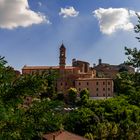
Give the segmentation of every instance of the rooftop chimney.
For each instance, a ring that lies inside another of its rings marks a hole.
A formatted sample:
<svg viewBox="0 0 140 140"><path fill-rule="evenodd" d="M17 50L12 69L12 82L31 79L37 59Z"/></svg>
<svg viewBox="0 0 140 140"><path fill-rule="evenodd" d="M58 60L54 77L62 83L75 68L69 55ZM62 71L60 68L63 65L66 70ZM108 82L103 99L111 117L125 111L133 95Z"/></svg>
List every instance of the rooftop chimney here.
<svg viewBox="0 0 140 140"><path fill-rule="evenodd" d="M102 63L102 59L99 59L99 65L103 64Z"/></svg>
<svg viewBox="0 0 140 140"><path fill-rule="evenodd" d="M76 59L74 59L76 58L72 59L72 66L75 66Z"/></svg>

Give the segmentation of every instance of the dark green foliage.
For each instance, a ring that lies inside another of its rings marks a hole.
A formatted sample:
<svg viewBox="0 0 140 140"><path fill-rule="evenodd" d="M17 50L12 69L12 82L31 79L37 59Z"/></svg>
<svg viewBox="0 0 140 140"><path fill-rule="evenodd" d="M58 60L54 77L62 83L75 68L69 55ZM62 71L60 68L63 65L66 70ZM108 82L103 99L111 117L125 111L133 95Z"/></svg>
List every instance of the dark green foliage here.
<svg viewBox="0 0 140 140"><path fill-rule="evenodd" d="M124 54L128 55L128 61L126 61L126 64L133 66L133 67L138 69L139 72L140 64L140 50L139 50L136 48L133 49L125 47L125 49L126 53Z"/></svg>
<svg viewBox="0 0 140 140"><path fill-rule="evenodd" d="M83 89L80 93L80 98L82 99L83 98L87 98L88 100L89 96L89 91L87 89Z"/></svg>
<svg viewBox="0 0 140 140"><path fill-rule="evenodd" d="M67 95L68 103L72 105L74 105L76 101L77 97L78 94L77 89L73 88L70 88L68 91Z"/></svg>
<svg viewBox="0 0 140 140"><path fill-rule="evenodd" d="M121 94L128 95L132 96L139 93L140 91L140 73L136 72L135 73L131 73L124 71L126 72L122 72L118 73L116 79L114 81L115 89L115 93L116 91L118 95Z"/></svg>
<svg viewBox="0 0 140 140"><path fill-rule="evenodd" d="M93 112L88 108L81 108L77 110L76 110L68 115L66 119L65 125L65 129L69 130L70 131L74 132L81 135L85 134L85 133L93 131L95 128L95 126L93 126L96 124L100 121L98 117L99 116L95 116L97 115L93 113L95 112ZM95 124L93 125L90 124Z"/></svg>
<svg viewBox="0 0 140 140"><path fill-rule="evenodd" d="M40 97L41 93L48 91L52 93L50 89L48 87L48 82L49 86L53 86L53 83L49 83L56 76L53 74L47 73L31 75L25 75L17 76L15 72L11 67L7 66L5 66L6 62L3 57L0 60L0 113L1 111L0 118L0 139L5 140L30 140L35 138L37 139L41 137L42 133L44 133L52 131L59 130L60 126L62 123L63 118L61 113L60 112L63 108L63 104L59 102L51 101L49 99L45 99ZM27 97L31 97L32 101L27 105L24 103L26 99L24 98Z"/></svg>
<svg viewBox="0 0 140 140"><path fill-rule="evenodd" d="M83 89L82 91L81 89L80 96L80 103L79 101L80 105L84 105L88 102L89 96L89 91L87 89Z"/></svg>
<svg viewBox="0 0 140 140"><path fill-rule="evenodd" d="M60 93L57 93L57 95L56 99L62 101L64 101L64 97L65 98L63 93L62 92L58 92Z"/></svg>

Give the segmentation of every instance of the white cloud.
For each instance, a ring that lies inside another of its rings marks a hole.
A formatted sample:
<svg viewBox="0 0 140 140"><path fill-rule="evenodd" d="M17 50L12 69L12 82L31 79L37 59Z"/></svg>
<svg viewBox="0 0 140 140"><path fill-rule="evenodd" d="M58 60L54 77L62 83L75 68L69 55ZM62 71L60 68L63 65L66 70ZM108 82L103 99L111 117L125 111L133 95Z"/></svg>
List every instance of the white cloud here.
<svg viewBox="0 0 140 140"><path fill-rule="evenodd" d="M4 28L11 29L21 26L21 27L25 27L29 26L33 24L39 24L43 22L45 22L49 23L49 22L43 14L39 13L37 13L31 10L28 3L28 0L0 0L0 28Z"/></svg>
<svg viewBox="0 0 140 140"><path fill-rule="evenodd" d="M60 10L59 15L62 15L64 19L65 18L70 17L75 17L79 15L79 11L77 11L73 8L75 7L70 6L72 7L65 8L61 8L61 12Z"/></svg>
<svg viewBox="0 0 140 140"><path fill-rule="evenodd" d="M128 31L133 29L134 27L133 23L131 21L131 17L132 17L136 16L135 11L130 10L123 8L110 8L106 9L102 8L100 8L94 11L93 12L94 16L99 20L99 24L101 32L105 34L112 34L112 33L117 31L119 29Z"/></svg>

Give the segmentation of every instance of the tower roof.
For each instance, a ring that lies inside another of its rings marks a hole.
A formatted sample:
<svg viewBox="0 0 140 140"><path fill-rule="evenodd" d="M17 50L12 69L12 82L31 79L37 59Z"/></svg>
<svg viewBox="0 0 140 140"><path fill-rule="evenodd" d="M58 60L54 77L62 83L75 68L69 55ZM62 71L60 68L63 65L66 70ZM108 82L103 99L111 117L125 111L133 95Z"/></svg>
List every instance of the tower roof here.
<svg viewBox="0 0 140 140"><path fill-rule="evenodd" d="M65 48L64 44L62 43L60 47L61 48Z"/></svg>

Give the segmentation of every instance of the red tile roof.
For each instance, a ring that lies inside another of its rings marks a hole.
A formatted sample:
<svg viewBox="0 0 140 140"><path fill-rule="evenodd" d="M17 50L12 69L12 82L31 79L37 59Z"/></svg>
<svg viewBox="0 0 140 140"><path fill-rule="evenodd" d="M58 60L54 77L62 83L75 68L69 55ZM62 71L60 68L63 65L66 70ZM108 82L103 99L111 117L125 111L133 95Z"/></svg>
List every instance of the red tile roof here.
<svg viewBox="0 0 140 140"><path fill-rule="evenodd" d="M81 136L79 136L75 134L71 133L67 131L59 131L52 133L43 135L43 140L89 140Z"/></svg>
<svg viewBox="0 0 140 140"><path fill-rule="evenodd" d="M24 69L31 70L43 70L52 69L50 68L55 69L59 69L59 66L25 66L21 69L23 69L26 70Z"/></svg>
<svg viewBox="0 0 140 140"><path fill-rule="evenodd" d="M42 70L55 69L55 70L60 69L60 66L25 66L21 69L24 70ZM80 69L78 67L66 66L65 65L65 69Z"/></svg>

